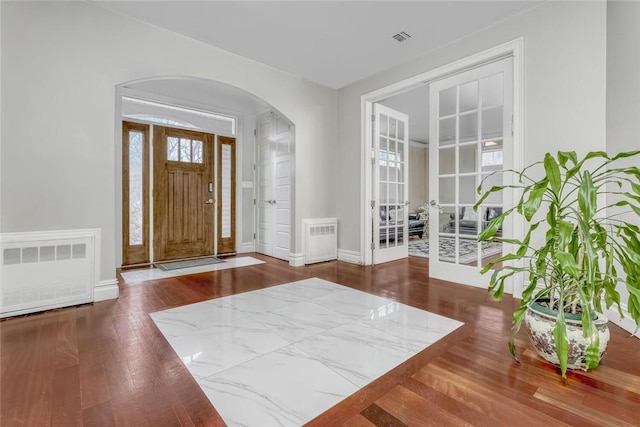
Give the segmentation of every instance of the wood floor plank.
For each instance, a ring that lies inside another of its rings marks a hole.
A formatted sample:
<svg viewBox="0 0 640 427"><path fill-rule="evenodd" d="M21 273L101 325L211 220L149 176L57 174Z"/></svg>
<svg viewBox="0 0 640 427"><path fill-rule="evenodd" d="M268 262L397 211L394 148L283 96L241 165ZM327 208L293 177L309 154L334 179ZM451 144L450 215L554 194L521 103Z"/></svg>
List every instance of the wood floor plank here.
<svg viewBox="0 0 640 427"><path fill-rule="evenodd" d="M403 424L421 426L437 420L442 425L465 423L476 426L553 426L638 425L636 416L640 401L640 341L614 325L611 329L611 344L601 366L592 372L569 372L565 381L559 377L557 368L540 359L531 349L524 329L516 336L521 363L514 362L506 347L513 310L519 303L508 295L499 304L484 290L428 278L428 259L412 258L368 267L340 262L327 262L293 269L283 261L251 253L265 264L131 284L119 280L119 299L0 321L0 423L1 427L61 425L98 426L225 426L221 417L149 317L148 313L313 277L317 277L462 321L465 325L309 422L308 426L345 426L366 427L385 425L384 414Z"/></svg>
<svg viewBox="0 0 640 427"><path fill-rule="evenodd" d="M79 370L78 365L56 370L53 383L53 389L57 392L53 393L52 408L51 425L55 426L68 425L82 425L82 419L81 394L80 389Z"/></svg>
<svg viewBox="0 0 640 427"><path fill-rule="evenodd" d="M373 423L361 414L357 414L351 418L344 423L342 427L376 427L376 424Z"/></svg>
<svg viewBox="0 0 640 427"><path fill-rule="evenodd" d="M489 427L508 426L500 420L492 419L485 414L458 401L412 378L407 378L402 382L402 386L421 396L424 399L429 401L435 406L455 415L462 420L466 421L470 425L481 427Z"/></svg>
<svg viewBox="0 0 640 427"><path fill-rule="evenodd" d="M602 414L599 409L594 407L592 403L588 401L585 402L585 396L569 388L563 389L540 388L536 393L534 397L543 401L551 404L567 412L586 418L600 426L611 425L609 426L628 427L637 426L640 422L640 418L637 406L633 412L617 406L615 413Z"/></svg>
<svg viewBox="0 0 640 427"><path fill-rule="evenodd" d="M110 402L107 401L97 405L85 408L82 412L82 425L86 427L114 427L116 426Z"/></svg>
<svg viewBox="0 0 640 427"><path fill-rule="evenodd" d="M397 418L392 414L376 404L372 404L361 412L362 417L363 416L373 424L377 426L394 427L410 427L401 420Z"/></svg>
<svg viewBox="0 0 640 427"><path fill-rule="evenodd" d="M510 400L503 391L467 380L465 376L431 364L414 375L415 379L485 414L492 419L500 419L512 425L543 426L556 425L567 425L543 413L538 413L523 404Z"/></svg>
<svg viewBox="0 0 640 427"><path fill-rule="evenodd" d="M376 401L377 405L400 421L409 426L471 426L471 424L458 417L457 415L439 406L408 389L402 386L397 386Z"/></svg>

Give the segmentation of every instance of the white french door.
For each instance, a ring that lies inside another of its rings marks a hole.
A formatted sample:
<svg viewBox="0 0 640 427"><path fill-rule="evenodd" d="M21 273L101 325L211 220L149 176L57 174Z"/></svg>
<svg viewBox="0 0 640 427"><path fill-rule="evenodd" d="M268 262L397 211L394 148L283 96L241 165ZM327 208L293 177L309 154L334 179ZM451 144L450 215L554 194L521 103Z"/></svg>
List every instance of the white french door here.
<svg viewBox="0 0 640 427"><path fill-rule="evenodd" d="M373 263L377 264L408 257L408 119L407 115L379 104L373 104L374 119L372 163L373 167L372 203L373 233Z"/></svg>
<svg viewBox="0 0 640 427"><path fill-rule="evenodd" d="M512 128L513 112L513 73L512 58L506 58L452 76L430 84L430 142L429 191L432 202L429 225L429 273L430 277L481 287L487 286L490 275L480 275L479 270L489 261L501 255L503 245L496 243L478 243L477 236L493 217L502 213L503 206L511 206L511 197L507 192L487 198L475 213L472 208L480 196L476 190L483 178L490 177L484 183L484 188L506 184L503 180L508 178L498 171L511 168L513 144ZM508 222L500 232L510 234Z"/></svg>
<svg viewBox="0 0 640 427"><path fill-rule="evenodd" d="M258 218L257 237L257 252L288 261L290 257L291 223L292 141L293 137L291 125L272 111L259 117L257 121L257 186L258 190L256 202Z"/></svg>

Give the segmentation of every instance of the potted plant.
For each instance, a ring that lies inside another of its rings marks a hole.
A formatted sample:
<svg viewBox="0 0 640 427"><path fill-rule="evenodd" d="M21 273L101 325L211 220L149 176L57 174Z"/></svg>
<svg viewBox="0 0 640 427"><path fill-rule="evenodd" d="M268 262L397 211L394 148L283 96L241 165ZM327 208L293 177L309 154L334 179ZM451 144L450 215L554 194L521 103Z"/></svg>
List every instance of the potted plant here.
<svg viewBox="0 0 640 427"><path fill-rule="evenodd" d="M491 261L481 270L482 274L492 271L489 290L498 301L502 298L506 278L522 273L527 283L519 306L514 313L508 348L517 360L514 338L524 319L530 328L529 335L534 345L538 344L543 348L538 352L548 360L559 365L564 378L567 368L591 369L598 365L608 339L607 321L603 314L603 302L607 309L614 305L623 316L618 288L625 285L628 292L627 311L636 324L640 326L640 247L638 219L640 215L640 168L633 166L617 166L620 159L639 156L640 150L611 156L604 152L591 152L579 160L575 152L558 152L556 156L547 153L542 161L530 165L521 171L506 171L519 177L514 185L494 186L484 193L474 207L475 211L490 194L514 188L521 192L516 204L491 221L479 235L478 241L510 243L515 250ZM523 215L526 224L522 240L500 236L496 233L509 215ZM536 312L535 308L542 305L551 316L550 330L544 333L539 330L541 319L550 317ZM620 210L631 212L635 223L626 221ZM614 201L607 200L606 195L613 195ZM531 177L537 170L539 178ZM482 195L481 184L477 192Z"/></svg>

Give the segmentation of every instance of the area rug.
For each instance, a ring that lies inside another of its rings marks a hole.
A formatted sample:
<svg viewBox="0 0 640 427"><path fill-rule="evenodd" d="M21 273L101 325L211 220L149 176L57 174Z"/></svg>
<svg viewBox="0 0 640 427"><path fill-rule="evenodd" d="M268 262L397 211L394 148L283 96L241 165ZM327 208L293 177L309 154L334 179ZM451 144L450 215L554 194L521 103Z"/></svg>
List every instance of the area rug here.
<svg viewBox="0 0 640 427"><path fill-rule="evenodd" d="M460 264L468 264L476 261L476 246L477 242L473 240L466 240L460 239L460 253L459 260ZM440 260L446 262L455 262L455 242L453 237L441 237L439 242L440 250ZM409 255L418 257L429 258L429 240L414 240L409 243ZM496 255L502 252L502 245L499 243L492 243L482 242L482 259Z"/></svg>
<svg viewBox="0 0 640 427"><path fill-rule="evenodd" d="M229 427L264 426L284 426L299 427L463 325L458 321L321 279L313 278L151 313L151 318Z"/></svg>
<svg viewBox="0 0 640 427"><path fill-rule="evenodd" d="M155 263L154 265L158 268L164 271L176 270L179 269L208 265L217 264L225 261L219 259L215 257L207 257L205 258L201 258L186 260L173 261L169 262Z"/></svg>

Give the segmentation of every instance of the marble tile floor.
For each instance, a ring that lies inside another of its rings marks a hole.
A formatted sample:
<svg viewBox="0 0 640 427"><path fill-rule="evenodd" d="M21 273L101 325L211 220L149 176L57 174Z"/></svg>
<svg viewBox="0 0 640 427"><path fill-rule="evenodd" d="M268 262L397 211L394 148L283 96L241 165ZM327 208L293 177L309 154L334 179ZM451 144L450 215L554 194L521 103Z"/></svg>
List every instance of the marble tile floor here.
<svg viewBox="0 0 640 427"><path fill-rule="evenodd" d="M259 264L263 264L265 262L252 257L247 256L245 257L235 257L227 259L220 263L186 268L166 271L157 268L147 269L142 269L120 272L125 283L131 284L149 280L160 279L198 273L221 270Z"/></svg>
<svg viewBox="0 0 640 427"><path fill-rule="evenodd" d="M312 419L462 325L457 321L317 278L312 278L286 284L152 313L152 319L184 363L228 426L299 426Z"/></svg>

